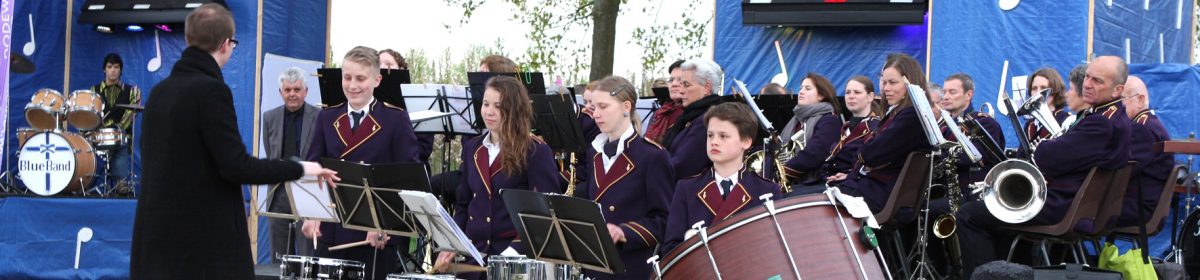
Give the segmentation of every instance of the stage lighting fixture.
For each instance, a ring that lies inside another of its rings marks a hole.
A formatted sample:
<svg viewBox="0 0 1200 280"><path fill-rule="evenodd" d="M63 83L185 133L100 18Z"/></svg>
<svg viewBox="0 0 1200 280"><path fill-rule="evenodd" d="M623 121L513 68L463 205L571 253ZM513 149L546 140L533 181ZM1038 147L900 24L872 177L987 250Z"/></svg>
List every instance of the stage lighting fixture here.
<svg viewBox="0 0 1200 280"><path fill-rule="evenodd" d="M132 25L128 25L125 30L127 31L134 32L139 32L144 31L144 29L141 25L137 25L136 24Z"/></svg>
<svg viewBox="0 0 1200 280"><path fill-rule="evenodd" d="M110 34L114 33L113 32L112 27L107 25L96 25L95 30L98 32Z"/></svg>
<svg viewBox="0 0 1200 280"><path fill-rule="evenodd" d="M159 30L166 32L173 32L172 28L168 25L164 24L158 24L154 26Z"/></svg>

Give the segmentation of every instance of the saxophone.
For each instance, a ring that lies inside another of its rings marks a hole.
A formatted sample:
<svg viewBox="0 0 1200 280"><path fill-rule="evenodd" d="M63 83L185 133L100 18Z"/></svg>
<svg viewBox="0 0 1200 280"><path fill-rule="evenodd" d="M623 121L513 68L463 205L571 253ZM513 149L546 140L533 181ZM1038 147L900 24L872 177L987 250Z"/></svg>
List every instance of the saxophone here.
<svg viewBox="0 0 1200 280"><path fill-rule="evenodd" d="M955 148L950 150L946 157L939 163L939 167L942 177L945 181L946 194L950 210L950 212L941 215L934 220L932 227L934 236L944 240L945 248L948 258L954 267L962 267L961 260L962 253L956 233L956 214L960 205L962 196L960 186L958 186L958 178L956 160L961 148Z"/></svg>

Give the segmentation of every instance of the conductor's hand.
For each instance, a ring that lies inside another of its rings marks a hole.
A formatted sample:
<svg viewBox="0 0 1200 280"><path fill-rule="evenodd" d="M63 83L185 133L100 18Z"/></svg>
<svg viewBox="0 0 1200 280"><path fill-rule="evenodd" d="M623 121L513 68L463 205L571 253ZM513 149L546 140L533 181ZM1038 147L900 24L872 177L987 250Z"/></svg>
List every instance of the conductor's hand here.
<svg viewBox="0 0 1200 280"><path fill-rule="evenodd" d="M306 238L313 239L317 238L321 236L320 229L320 221L312 220L305 220L302 226L302 232Z"/></svg>
<svg viewBox="0 0 1200 280"><path fill-rule="evenodd" d="M450 252L440 252L435 262L433 269L436 272L447 272L450 265L454 260L457 254Z"/></svg>
<svg viewBox="0 0 1200 280"><path fill-rule="evenodd" d="M314 176L318 177L318 181L322 183L317 186L323 186L327 184L331 187L334 186L333 182L340 181L340 178L336 176L337 172L329 169L324 168L318 163L306 161L301 161L304 171L304 176Z"/></svg>
<svg viewBox="0 0 1200 280"><path fill-rule="evenodd" d="M623 230L618 226L608 222L607 226L609 233L613 240L615 244L624 243L626 240Z"/></svg>
<svg viewBox="0 0 1200 280"><path fill-rule="evenodd" d="M373 247L377 249L383 249L390 237L385 234L378 232L368 232L366 236L366 241Z"/></svg>
<svg viewBox="0 0 1200 280"><path fill-rule="evenodd" d="M847 176L847 174L845 173L839 173L826 177L827 181L838 181L845 180Z"/></svg>

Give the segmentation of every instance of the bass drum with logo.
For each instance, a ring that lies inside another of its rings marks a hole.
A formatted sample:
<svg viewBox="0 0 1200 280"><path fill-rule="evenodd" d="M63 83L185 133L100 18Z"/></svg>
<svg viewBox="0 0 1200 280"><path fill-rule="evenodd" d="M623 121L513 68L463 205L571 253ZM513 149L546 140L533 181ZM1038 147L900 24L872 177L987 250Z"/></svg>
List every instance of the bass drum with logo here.
<svg viewBox="0 0 1200 280"><path fill-rule="evenodd" d="M1200 210L1196 211L1192 211L1186 218L1178 237L1177 243L1182 252L1183 262L1187 275L1200 275Z"/></svg>
<svg viewBox="0 0 1200 280"><path fill-rule="evenodd" d="M68 133L43 132L34 135L26 140L19 151L17 167L19 177L29 191L42 196L49 196L57 194L65 189L75 192L81 192L91 185L94 178L98 160L92 147L85 138L77 134Z"/></svg>

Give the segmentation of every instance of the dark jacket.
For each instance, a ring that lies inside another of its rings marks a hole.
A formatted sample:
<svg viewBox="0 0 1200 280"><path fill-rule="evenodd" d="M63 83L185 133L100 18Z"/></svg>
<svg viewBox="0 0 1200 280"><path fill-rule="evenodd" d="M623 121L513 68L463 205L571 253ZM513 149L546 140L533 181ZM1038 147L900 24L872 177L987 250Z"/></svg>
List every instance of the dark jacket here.
<svg viewBox="0 0 1200 280"><path fill-rule="evenodd" d="M153 88L145 106L141 148L143 152L143 192L138 202L134 225L130 271L132 279L253 279L254 275L243 195L242 184L267 184L298 179L304 174L301 164L283 160L262 160L249 155L239 132L231 90L224 82L219 66L210 54L197 48L186 48L167 78Z"/></svg>

